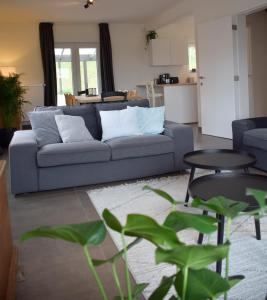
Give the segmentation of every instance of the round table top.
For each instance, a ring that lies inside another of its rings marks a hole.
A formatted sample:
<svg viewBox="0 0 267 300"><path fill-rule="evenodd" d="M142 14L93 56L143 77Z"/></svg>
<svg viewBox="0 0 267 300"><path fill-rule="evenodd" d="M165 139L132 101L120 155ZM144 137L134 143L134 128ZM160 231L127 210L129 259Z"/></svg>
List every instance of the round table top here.
<svg viewBox="0 0 267 300"><path fill-rule="evenodd" d="M195 151L185 154L184 158L184 162L193 167L204 169L217 170L234 170L247 168L253 166L256 162L255 156L246 152L241 152L233 150L227 149L209 149L205 150L201 150Z"/></svg>
<svg viewBox="0 0 267 300"><path fill-rule="evenodd" d="M220 173L222 174L217 174L202 176L193 180L189 186L189 192L192 197L198 197L204 200L207 200L213 197L219 196L223 196L229 199L242 202L246 202L250 206L246 209L249 210L257 209L259 206L255 199L251 196L247 196L246 193L247 188L258 189L258 190L267 191L267 176L252 174L250 174Z"/></svg>

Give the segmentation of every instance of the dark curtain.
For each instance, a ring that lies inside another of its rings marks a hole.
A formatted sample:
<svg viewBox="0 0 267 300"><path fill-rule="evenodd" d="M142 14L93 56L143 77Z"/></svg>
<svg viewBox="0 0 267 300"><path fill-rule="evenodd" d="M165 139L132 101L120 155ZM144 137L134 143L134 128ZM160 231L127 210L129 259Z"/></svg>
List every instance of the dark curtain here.
<svg viewBox="0 0 267 300"><path fill-rule="evenodd" d="M44 92L44 106L57 106L57 89L56 68L54 48L53 23L40 23L39 26L40 45L41 51L42 60L44 77L44 85L45 83Z"/></svg>
<svg viewBox="0 0 267 300"><path fill-rule="evenodd" d="M100 58L101 74L102 88L102 92L111 92L115 90L114 85L113 67L112 56L111 39L110 41L109 25L106 23L101 23L99 24L100 36Z"/></svg>

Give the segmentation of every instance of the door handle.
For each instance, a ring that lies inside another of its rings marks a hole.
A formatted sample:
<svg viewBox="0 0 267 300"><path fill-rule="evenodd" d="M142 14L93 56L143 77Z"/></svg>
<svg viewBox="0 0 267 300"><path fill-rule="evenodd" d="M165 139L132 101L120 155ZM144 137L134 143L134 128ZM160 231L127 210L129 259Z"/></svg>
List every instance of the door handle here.
<svg viewBox="0 0 267 300"><path fill-rule="evenodd" d="M199 76L199 80L200 79L202 80L206 78L203 76Z"/></svg>

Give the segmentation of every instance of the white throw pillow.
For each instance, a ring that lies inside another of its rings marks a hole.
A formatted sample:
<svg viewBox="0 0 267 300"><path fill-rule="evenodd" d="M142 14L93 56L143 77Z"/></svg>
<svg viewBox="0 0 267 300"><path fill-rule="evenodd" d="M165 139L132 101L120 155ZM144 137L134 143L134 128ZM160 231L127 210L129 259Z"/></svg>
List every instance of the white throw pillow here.
<svg viewBox="0 0 267 300"><path fill-rule="evenodd" d="M127 106L128 111L129 110L135 110L137 114L138 123L140 131L144 135L157 134L161 134L164 130L165 108L165 106L148 108L142 107L136 107L138 106L133 107Z"/></svg>
<svg viewBox="0 0 267 300"><path fill-rule="evenodd" d="M79 116L61 115L56 115L55 118L56 123L59 131L59 133L62 139L63 143L82 142L92 140L94 139L88 130L85 125L84 119L83 118Z"/></svg>
<svg viewBox="0 0 267 300"><path fill-rule="evenodd" d="M131 110L123 109L124 110L101 111L100 112L101 121L103 134L102 135L102 142L113 138L126 136L130 136L141 135L138 124L137 115L135 110Z"/></svg>

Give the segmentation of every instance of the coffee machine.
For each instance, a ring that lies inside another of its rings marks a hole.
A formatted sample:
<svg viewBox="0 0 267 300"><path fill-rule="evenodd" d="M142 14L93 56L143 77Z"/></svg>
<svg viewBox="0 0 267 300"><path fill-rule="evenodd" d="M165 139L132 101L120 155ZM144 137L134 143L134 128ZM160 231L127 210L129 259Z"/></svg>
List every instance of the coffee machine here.
<svg viewBox="0 0 267 300"><path fill-rule="evenodd" d="M159 75L158 84L169 84L170 82L170 74L168 73L163 73L165 74L161 74Z"/></svg>
<svg viewBox="0 0 267 300"><path fill-rule="evenodd" d="M169 73L165 73L158 76L160 77L157 79L157 84L178 84L179 82L179 78L177 77L170 77L170 74Z"/></svg>

